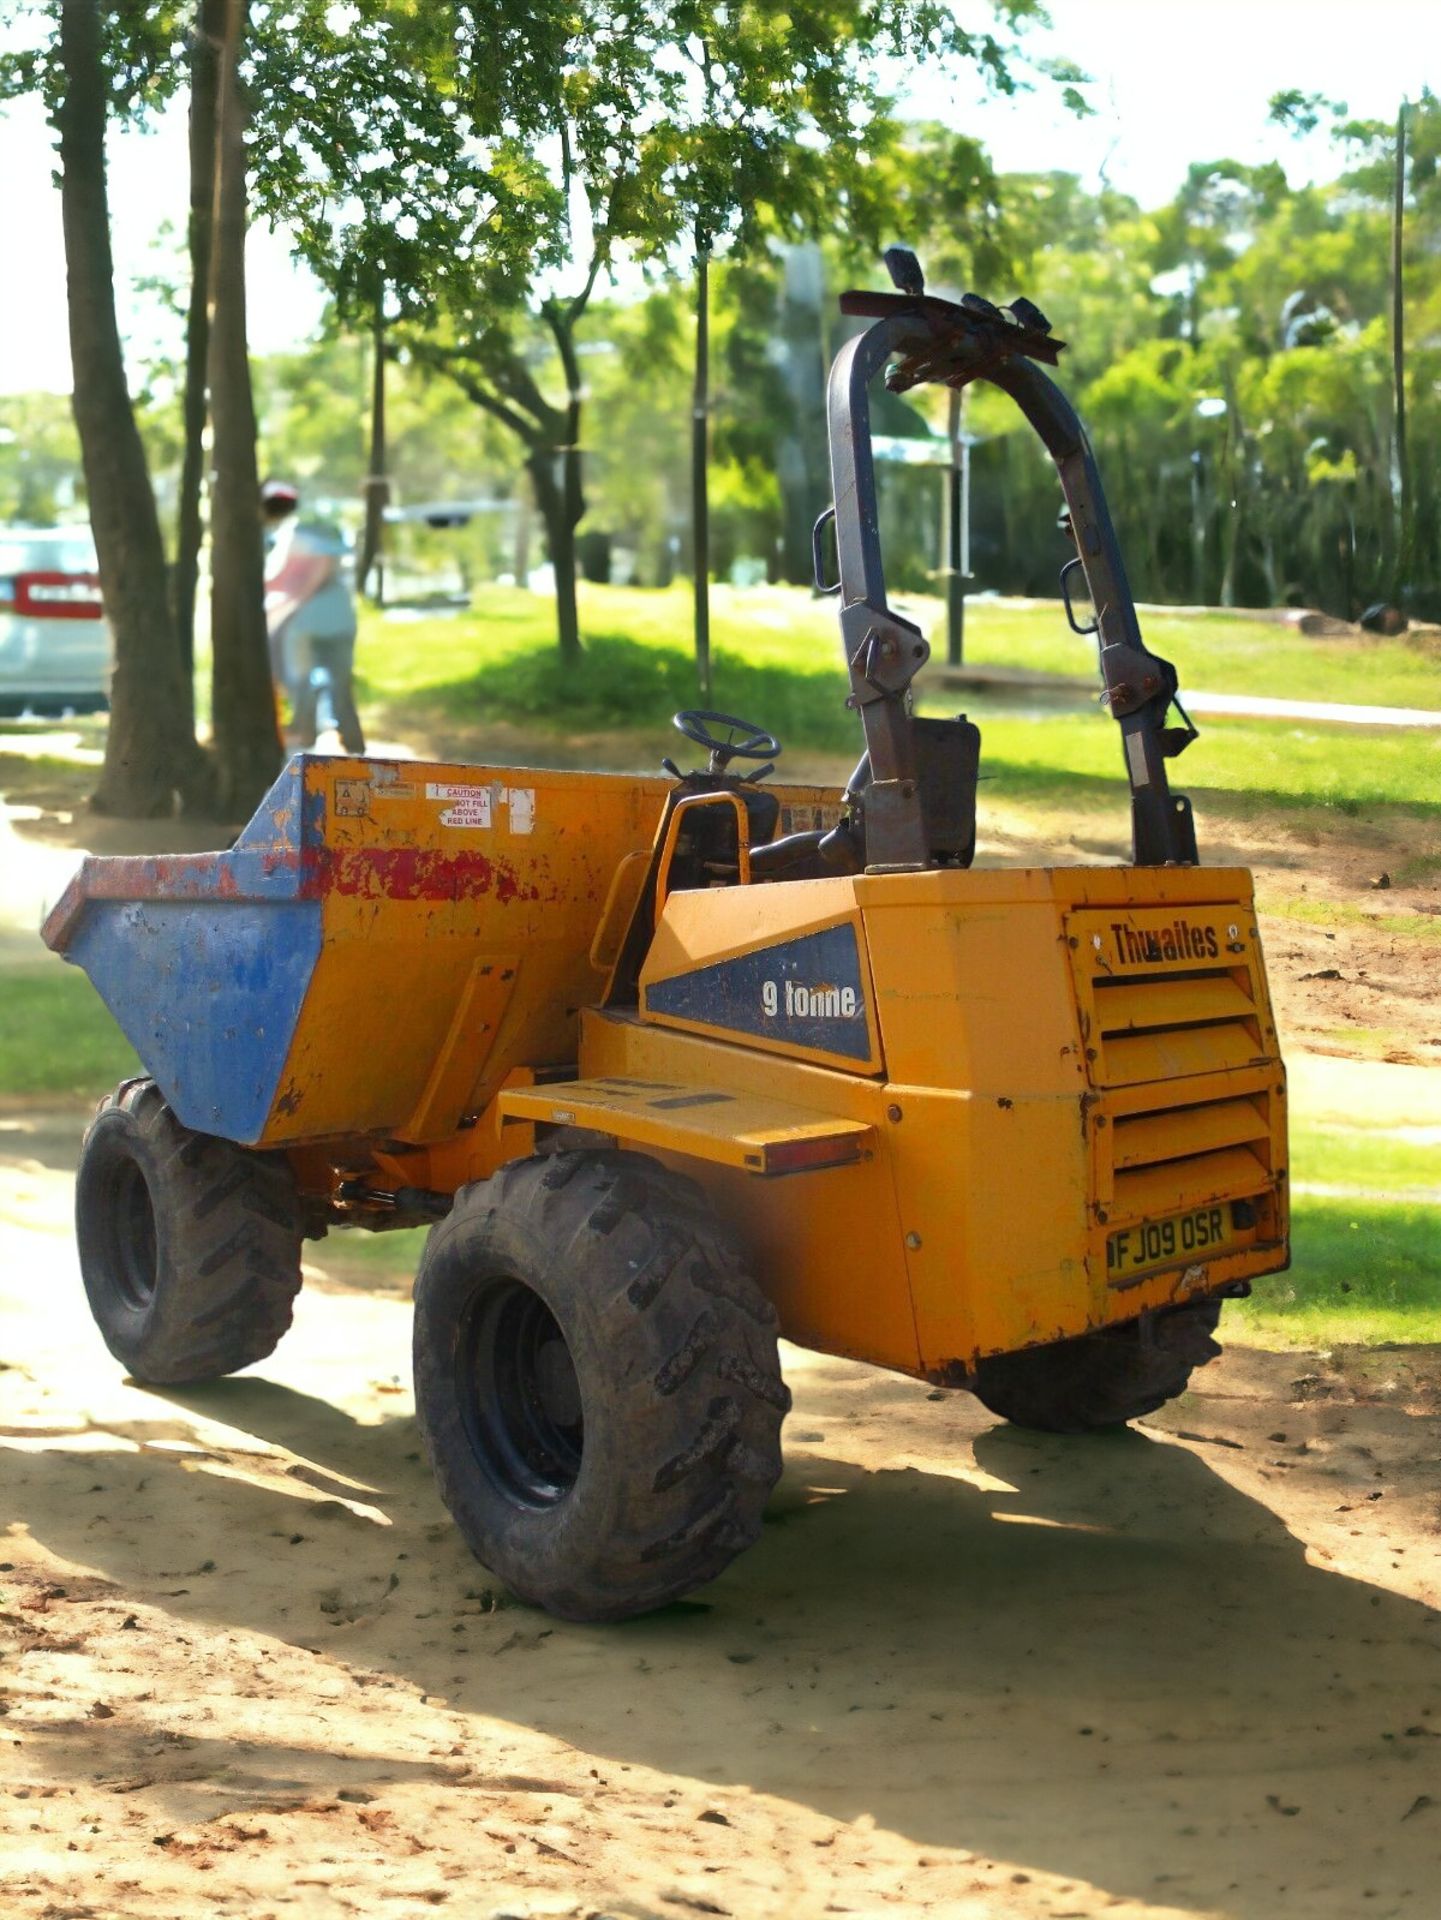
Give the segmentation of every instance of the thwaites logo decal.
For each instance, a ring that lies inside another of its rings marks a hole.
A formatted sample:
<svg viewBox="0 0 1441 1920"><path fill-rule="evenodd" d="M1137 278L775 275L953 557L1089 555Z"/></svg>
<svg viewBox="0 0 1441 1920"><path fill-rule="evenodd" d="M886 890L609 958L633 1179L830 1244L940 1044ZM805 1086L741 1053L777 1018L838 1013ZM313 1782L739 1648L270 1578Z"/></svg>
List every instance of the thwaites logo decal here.
<svg viewBox="0 0 1441 1920"><path fill-rule="evenodd" d="M1191 960L1202 962L1219 958L1221 953L1219 930L1212 925L1195 924L1181 916L1166 925L1137 927L1119 920L1110 924L1114 958L1123 966L1140 966ZM1230 953L1243 950L1234 939L1226 944ZM1238 929L1233 926L1228 930L1234 938Z"/></svg>
<svg viewBox="0 0 1441 1920"><path fill-rule="evenodd" d="M871 1057L858 945L853 925L845 924L751 952L648 986L646 993L646 1010L697 1023L736 1031L860 1060Z"/></svg>

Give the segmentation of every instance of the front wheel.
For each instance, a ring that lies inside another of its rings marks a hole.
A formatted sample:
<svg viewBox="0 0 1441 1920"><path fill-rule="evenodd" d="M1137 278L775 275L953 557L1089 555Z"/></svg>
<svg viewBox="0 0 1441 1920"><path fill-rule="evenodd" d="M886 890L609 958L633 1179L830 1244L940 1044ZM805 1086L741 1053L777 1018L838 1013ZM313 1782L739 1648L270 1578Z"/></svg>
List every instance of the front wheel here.
<svg viewBox="0 0 1441 1920"><path fill-rule="evenodd" d="M81 1271L93 1315L109 1349L137 1380L152 1384L196 1383L226 1375L268 1356L290 1324L293 1304L301 1284L301 1223L295 1184L284 1156L257 1152L183 1126L149 1078L126 1081L102 1102L84 1138L76 1175L76 1228Z"/></svg>
<svg viewBox="0 0 1441 1920"><path fill-rule="evenodd" d="M1073 1434L1118 1426L1156 1410L1185 1390L1194 1371L1221 1351L1213 1336L1221 1313L1218 1301L1205 1300L1162 1310L1138 1320L1074 1338L981 1360L972 1390L988 1409L1017 1426Z"/></svg>
<svg viewBox="0 0 1441 1920"><path fill-rule="evenodd" d="M432 1231L416 1283L414 1337L415 1397L420 1429L443 1499L476 1556L524 1599L572 1620L614 1621L667 1604L715 1577L759 1535L764 1504L781 1471L780 1428L791 1398L780 1376L775 1315L696 1183L632 1152L563 1152L515 1163L461 1193L450 1216Z"/></svg>

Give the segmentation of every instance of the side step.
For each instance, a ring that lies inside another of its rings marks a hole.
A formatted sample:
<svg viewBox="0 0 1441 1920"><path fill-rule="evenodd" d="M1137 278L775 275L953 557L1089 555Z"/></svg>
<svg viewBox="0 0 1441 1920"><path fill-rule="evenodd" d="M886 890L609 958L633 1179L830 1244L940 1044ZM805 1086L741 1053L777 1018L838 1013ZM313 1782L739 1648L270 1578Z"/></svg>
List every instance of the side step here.
<svg viewBox="0 0 1441 1920"><path fill-rule="evenodd" d="M874 1130L869 1124L754 1095L683 1084L623 1078L602 1078L507 1089L497 1098L502 1122L518 1121L591 1130L613 1136L622 1143L680 1154L765 1177L849 1164L870 1154Z"/></svg>

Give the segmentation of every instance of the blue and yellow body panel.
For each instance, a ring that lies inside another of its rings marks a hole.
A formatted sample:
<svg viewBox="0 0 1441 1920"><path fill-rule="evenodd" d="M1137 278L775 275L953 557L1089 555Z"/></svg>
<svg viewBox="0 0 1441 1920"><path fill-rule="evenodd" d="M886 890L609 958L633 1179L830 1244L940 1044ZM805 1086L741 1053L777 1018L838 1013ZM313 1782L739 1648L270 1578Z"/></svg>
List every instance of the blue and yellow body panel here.
<svg viewBox="0 0 1441 1920"><path fill-rule="evenodd" d="M1051 1341L1228 1287L1286 1262L1286 1096L1247 873L1234 869L936 870L644 893L671 783L637 777L299 756L228 852L155 860L88 860L47 924L46 939L87 971L181 1119L193 1128L289 1154L304 1191L323 1204L346 1182L451 1192L558 1131L635 1146L693 1173L739 1230L791 1339L937 1379L961 1379L979 1356ZM834 797L823 789L779 788L782 830L826 822ZM639 981L617 1001L614 974L645 916Z"/></svg>
<svg viewBox="0 0 1441 1920"><path fill-rule="evenodd" d="M482 1110L506 1077L575 1061L579 1009L599 996L606 968L591 957L616 872L629 855L648 855L672 782L647 777L296 755L230 850L159 858L88 858L46 923L45 940L86 972L179 1117L189 1126L255 1147L286 1147L358 1136L441 1143ZM807 820L832 797L822 789L777 787L783 808Z"/></svg>

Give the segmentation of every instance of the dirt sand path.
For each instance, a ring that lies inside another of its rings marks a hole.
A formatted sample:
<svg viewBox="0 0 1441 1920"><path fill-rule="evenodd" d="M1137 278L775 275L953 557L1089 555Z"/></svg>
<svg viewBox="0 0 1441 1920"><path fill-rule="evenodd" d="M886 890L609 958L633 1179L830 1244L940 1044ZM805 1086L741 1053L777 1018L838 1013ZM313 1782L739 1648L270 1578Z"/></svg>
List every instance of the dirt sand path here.
<svg viewBox="0 0 1441 1920"><path fill-rule="evenodd" d="M350 1915L754 1917L896 1912L959 1920L1127 1916L1414 1920L1434 1909L1441 1815L1441 1358L1425 1349L1313 1356L1230 1350L1180 1403L1140 1429L1088 1442L1054 1441L994 1425L974 1401L794 1352L786 1471L760 1545L694 1603L618 1629L570 1628L513 1605L458 1544L420 1459L408 1394L408 1306L318 1284L273 1361L199 1393L154 1393L126 1384L85 1313L70 1231L69 1174L82 1117L9 1108L0 1112L0 1846L7 1920L174 1920L200 1912L269 1920ZM1367 880L1403 850L1402 827L1304 845L1237 818L1210 854L1250 860L1277 903L1303 889L1335 926L1263 914L1274 988L1289 1040L1293 1107L1313 1120L1441 1126L1441 1031L1432 944L1396 932L1395 917L1436 911L1435 880L1378 895ZM11 913L0 960L36 958L31 927L76 837L72 783L35 791L3 855ZM990 815L987 856L1011 860L1117 858L1116 825Z"/></svg>
<svg viewBox="0 0 1441 1920"><path fill-rule="evenodd" d="M367 1915L809 1916L890 1911L941 1916L1415 1916L1429 1910L1441 1837L1441 1366L1421 1350L1328 1360L1234 1350L1146 1429L1077 1444L998 1428L971 1399L794 1352L787 1468L761 1544L696 1602L618 1629L573 1628L511 1605L456 1541L420 1459L409 1403L405 1303L332 1291L303 1294L294 1333L259 1371L199 1391L156 1393L126 1384L89 1325L74 1264L64 1128L11 1133L0 1206L0 1474L6 1530L0 1544L0 1839L11 1914L28 1920Z"/></svg>

